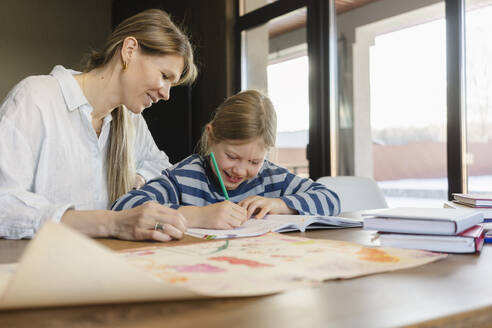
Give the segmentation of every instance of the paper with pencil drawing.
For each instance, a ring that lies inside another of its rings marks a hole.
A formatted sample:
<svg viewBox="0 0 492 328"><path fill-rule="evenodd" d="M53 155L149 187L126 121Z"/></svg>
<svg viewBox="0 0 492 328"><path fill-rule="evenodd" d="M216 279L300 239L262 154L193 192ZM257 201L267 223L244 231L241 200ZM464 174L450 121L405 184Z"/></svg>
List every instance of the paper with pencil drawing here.
<svg viewBox="0 0 492 328"><path fill-rule="evenodd" d="M272 233L258 237L204 242L180 246L161 246L116 253L102 246L97 242L65 226L48 222L28 246L17 267L0 266L0 296L0 309L86 304L189 299L203 297L233 297L271 294L305 286L316 285L327 279L347 278L413 267L441 259L447 255L414 250L367 247L349 242L302 238Z"/></svg>
<svg viewBox="0 0 492 328"><path fill-rule="evenodd" d="M244 237L258 236L270 232L278 232L299 231L303 232L307 229L345 228L352 227L362 227L362 220L330 216L317 216L295 215L268 215L263 219L250 219L237 228L228 230L208 229L193 228L187 230L186 234L199 238L210 239L218 239Z"/></svg>

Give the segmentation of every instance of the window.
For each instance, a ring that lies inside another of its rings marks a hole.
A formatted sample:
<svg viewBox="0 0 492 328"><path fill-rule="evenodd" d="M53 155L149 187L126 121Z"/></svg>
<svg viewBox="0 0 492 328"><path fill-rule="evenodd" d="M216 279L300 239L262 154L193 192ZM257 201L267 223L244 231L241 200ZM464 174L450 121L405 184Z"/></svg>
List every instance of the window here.
<svg viewBox="0 0 492 328"><path fill-rule="evenodd" d="M371 127L373 146L374 177L384 192L390 206L422 206L427 205L439 207L447 197L446 144L446 91L445 38L445 23L444 18L378 36L370 53Z"/></svg>
<svg viewBox="0 0 492 328"><path fill-rule="evenodd" d="M306 156L306 147L308 143L309 121L308 68L308 59L307 54L299 57L268 65L268 92L277 112L278 127L276 148L273 150L272 159L277 163L290 169L293 173L308 177L308 162Z"/></svg>
<svg viewBox="0 0 492 328"><path fill-rule="evenodd" d="M468 191L475 193L492 192L492 158L490 154L492 150L492 46L490 40L490 32L492 28L492 8L491 1L467 1L466 26L466 63L467 123L467 153Z"/></svg>
<svg viewBox="0 0 492 328"><path fill-rule="evenodd" d="M241 86L242 90L252 88L261 90L269 96L276 110L278 123L277 140L276 147L272 149L269 155L270 160L289 169L294 173L305 177L309 176L306 154L306 147L308 143L309 125L309 76L307 51L305 22L306 8L301 8L275 18L260 26L242 32L242 77ZM301 27L298 21L302 22Z"/></svg>
<svg viewBox="0 0 492 328"><path fill-rule="evenodd" d="M396 15L394 9L383 5L388 1L381 1L360 8L358 15L348 13L339 15L340 40L347 43L342 49L350 48L351 34L353 32L353 85L352 105L353 125L353 171L348 174L372 177L378 182L390 206L421 206L440 207L447 198L446 105L446 32L443 2L426 7L404 8ZM350 94L347 81L342 80L340 90L341 105L350 101L344 102L345 94ZM341 64L341 77L350 76L350 72ZM379 6L376 12L371 6ZM363 18L371 23L365 24ZM342 57L342 63L348 59Z"/></svg>

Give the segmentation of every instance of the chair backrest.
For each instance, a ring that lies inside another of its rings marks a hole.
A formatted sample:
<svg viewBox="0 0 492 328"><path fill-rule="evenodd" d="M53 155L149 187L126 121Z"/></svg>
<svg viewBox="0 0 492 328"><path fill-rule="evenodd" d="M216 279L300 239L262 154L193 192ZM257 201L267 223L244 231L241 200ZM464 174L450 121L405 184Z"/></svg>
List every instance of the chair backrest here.
<svg viewBox="0 0 492 328"><path fill-rule="evenodd" d="M388 207L387 203L382 192L377 184L373 179L365 177L346 176L328 177L320 177L317 182L322 183L330 189L338 194L341 204L341 212L347 212L371 209L384 208Z"/></svg>

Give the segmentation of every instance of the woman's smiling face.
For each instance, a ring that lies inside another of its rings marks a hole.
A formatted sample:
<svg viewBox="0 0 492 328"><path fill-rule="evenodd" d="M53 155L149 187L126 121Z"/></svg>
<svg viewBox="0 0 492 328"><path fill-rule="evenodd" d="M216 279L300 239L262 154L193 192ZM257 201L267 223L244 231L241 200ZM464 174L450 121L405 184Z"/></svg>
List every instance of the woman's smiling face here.
<svg viewBox="0 0 492 328"><path fill-rule="evenodd" d="M211 146L210 151L214 153L220 172L222 178L227 190L235 190L242 182L256 177L263 164L267 151L263 141L260 137L246 142L230 141L223 141ZM212 163L211 163L214 173L217 174Z"/></svg>
<svg viewBox="0 0 492 328"><path fill-rule="evenodd" d="M128 64L128 68L122 73L122 101L124 105L134 113L138 114L160 100L168 100L170 96L170 89L179 79L183 70L184 60L181 56L172 54L166 55L148 55L139 50Z"/></svg>

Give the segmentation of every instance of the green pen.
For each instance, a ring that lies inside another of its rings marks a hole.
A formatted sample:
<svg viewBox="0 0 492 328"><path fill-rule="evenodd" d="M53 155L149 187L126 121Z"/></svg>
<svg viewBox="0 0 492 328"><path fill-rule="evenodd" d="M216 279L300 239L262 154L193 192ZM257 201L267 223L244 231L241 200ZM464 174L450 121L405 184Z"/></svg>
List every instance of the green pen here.
<svg viewBox="0 0 492 328"><path fill-rule="evenodd" d="M217 174L218 179L222 189L224 196L226 200L229 200L229 197L223 181L217 163L213 152L211 152L210 155Z"/></svg>

